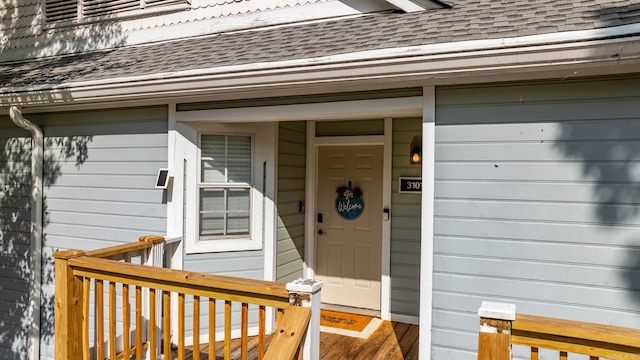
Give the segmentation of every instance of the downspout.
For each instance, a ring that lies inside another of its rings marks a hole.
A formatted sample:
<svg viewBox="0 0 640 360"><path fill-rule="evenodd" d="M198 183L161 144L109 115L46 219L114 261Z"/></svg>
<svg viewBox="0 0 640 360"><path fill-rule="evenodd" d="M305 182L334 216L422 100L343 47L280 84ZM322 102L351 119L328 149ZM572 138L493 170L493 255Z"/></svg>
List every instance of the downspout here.
<svg viewBox="0 0 640 360"><path fill-rule="evenodd" d="M10 117L16 125L28 131L32 134L32 162L31 213L30 246L31 257L29 295L30 293L30 300L28 314L28 319L31 326L29 331L28 346L28 360L39 360L40 351L40 336L41 320L40 316L41 294L41 260L42 238L42 229L43 219L42 215L43 203L43 177L44 139L42 131L38 126L32 123L23 117L20 109L15 106L10 106Z"/></svg>

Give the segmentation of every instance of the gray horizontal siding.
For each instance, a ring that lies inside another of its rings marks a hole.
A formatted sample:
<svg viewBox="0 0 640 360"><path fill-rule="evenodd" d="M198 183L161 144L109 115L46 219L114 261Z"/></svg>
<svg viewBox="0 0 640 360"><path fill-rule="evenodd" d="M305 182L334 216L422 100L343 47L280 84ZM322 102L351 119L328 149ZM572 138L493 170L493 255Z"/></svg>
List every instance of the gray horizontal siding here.
<svg viewBox="0 0 640 360"><path fill-rule="evenodd" d="M10 360L21 360L27 352L28 338L28 328L23 325L28 322L27 316L29 302L30 250L30 223L31 215L30 200L31 178L31 142L30 135L25 131L19 130L7 117L0 117L0 325L0 358Z"/></svg>
<svg viewBox="0 0 640 360"><path fill-rule="evenodd" d="M638 328L640 324L640 211L640 89L640 79L631 78L622 80L599 80L544 84L521 84L438 89L436 111L436 157L433 320L433 359L474 359L477 342L477 309L484 300L515 303L519 312Z"/></svg>
<svg viewBox="0 0 640 360"><path fill-rule="evenodd" d="M257 251L246 251L217 253L195 254L185 254L184 263L184 269L190 271L252 279L264 280L264 250ZM224 331L224 303L218 303L216 310L217 332ZM239 330L240 322L240 304L234 302L232 305L232 327ZM185 314L185 328L186 329L185 337L193 337L193 313L189 310ZM201 335L208 334L208 327L207 322L202 320L208 318L208 308L201 307ZM249 319L249 327L253 327L257 326L258 317L257 308L254 306L250 306ZM186 308L192 310L192 297L186 297Z"/></svg>
<svg viewBox="0 0 640 360"><path fill-rule="evenodd" d="M304 257L305 214L299 211L299 203L305 201L306 155L306 121L298 122L282 122L279 126L278 163L278 192L277 196L278 220L276 258L276 281L287 282L303 277Z"/></svg>
<svg viewBox="0 0 640 360"><path fill-rule="evenodd" d="M398 193L398 178L402 176L411 177L421 177L421 166L409 164L409 154L410 146L414 136L420 136L422 132L422 124L421 119L394 119L393 124L392 174L391 243L391 313L419 317L420 296L420 257L421 197L419 193L414 194Z"/></svg>
<svg viewBox="0 0 640 360"><path fill-rule="evenodd" d="M45 198L43 264L43 287L44 297L42 335L43 341L41 351L43 359L53 358L53 265L51 254L56 250L73 248L87 250L112 246L116 244L136 241L141 235L166 233L166 202L163 190L154 188L158 168L167 167L167 134L168 124L166 107L152 107L34 115L28 118L41 126L45 135L44 194Z"/></svg>

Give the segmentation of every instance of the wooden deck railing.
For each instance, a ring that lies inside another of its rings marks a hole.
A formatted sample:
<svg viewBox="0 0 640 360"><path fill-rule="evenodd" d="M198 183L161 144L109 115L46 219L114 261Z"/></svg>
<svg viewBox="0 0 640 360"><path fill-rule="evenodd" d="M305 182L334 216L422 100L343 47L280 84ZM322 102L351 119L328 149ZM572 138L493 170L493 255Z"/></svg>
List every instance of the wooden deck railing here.
<svg viewBox="0 0 640 360"><path fill-rule="evenodd" d="M241 359L246 359L250 306L257 310L259 359L271 360L292 359L300 354L311 315L309 308L290 306L290 293L285 289L286 284L221 276L149 266L153 257L162 264L162 257L152 253L151 248L161 249L165 237L144 237L137 242L94 251L67 250L55 253L55 360L95 359L142 359L144 348L149 359L158 359L160 354L171 354L172 338L177 345L178 359L185 359L186 316L192 318L192 335L194 350L199 348L201 323L201 307L208 306L208 315L201 324L208 329L208 354L216 353L216 341L224 340L224 359L231 359L230 344L232 336L232 304L237 302L240 309L240 322L234 325L240 328L241 346ZM267 330L267 308L273 308L277 314L278 326L269 349L265 353L265 338ZM224 339L216 339L216 318L218 301L223 305L224 324L222 324ZM177 334L171 334L173 316L177 316ZM177 300L177 314L172 313L172 297ZM141 263L131 263L130 259L135 256L142 257ZM193 360L199 360L199 351L193 351ZM185 307L189 299L192 304L190 311Z"/></svg>
<svg viewBox="0 0 640 360"><path fill-rule="evenodd" d="M544 349L556 351L560 360L567 360L570 353L590 356L590 360L607 359L625 360L632 359L640 359L640 330L620 327L520 314L516 314L514 305L484 302L479 312L481 329L479 335L478 360L508 360L512 359L511 345L522 345L530 348L530 359L538 360L540 350Z"/></svg>

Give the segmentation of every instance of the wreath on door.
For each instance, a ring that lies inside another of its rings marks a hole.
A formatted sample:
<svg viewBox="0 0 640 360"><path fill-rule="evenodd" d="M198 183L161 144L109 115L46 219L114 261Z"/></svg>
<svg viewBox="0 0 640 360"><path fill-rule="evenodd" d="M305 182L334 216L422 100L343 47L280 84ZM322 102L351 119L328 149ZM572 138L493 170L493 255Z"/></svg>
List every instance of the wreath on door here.
<svg viewBox="0 0 640 360"><path fill-rule="evenodd" d="M337 195L335 205L336 211L340 217L346 220L354 220L360 217L364 209L364 202L362 190L358 187L352 188L350 180L348 185L338 187L336 191Z"/></svg>

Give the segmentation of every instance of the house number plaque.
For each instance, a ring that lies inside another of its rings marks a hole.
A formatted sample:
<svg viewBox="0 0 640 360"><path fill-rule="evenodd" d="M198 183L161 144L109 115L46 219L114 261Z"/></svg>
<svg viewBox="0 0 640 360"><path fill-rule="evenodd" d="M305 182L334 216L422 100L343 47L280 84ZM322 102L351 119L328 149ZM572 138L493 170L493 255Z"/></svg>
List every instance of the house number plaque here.
<svg viewBox="0 0 640 360"><path fill-rule="evenodd" d="M399 177L399 193L422 193L422 177Z"/></svg>

